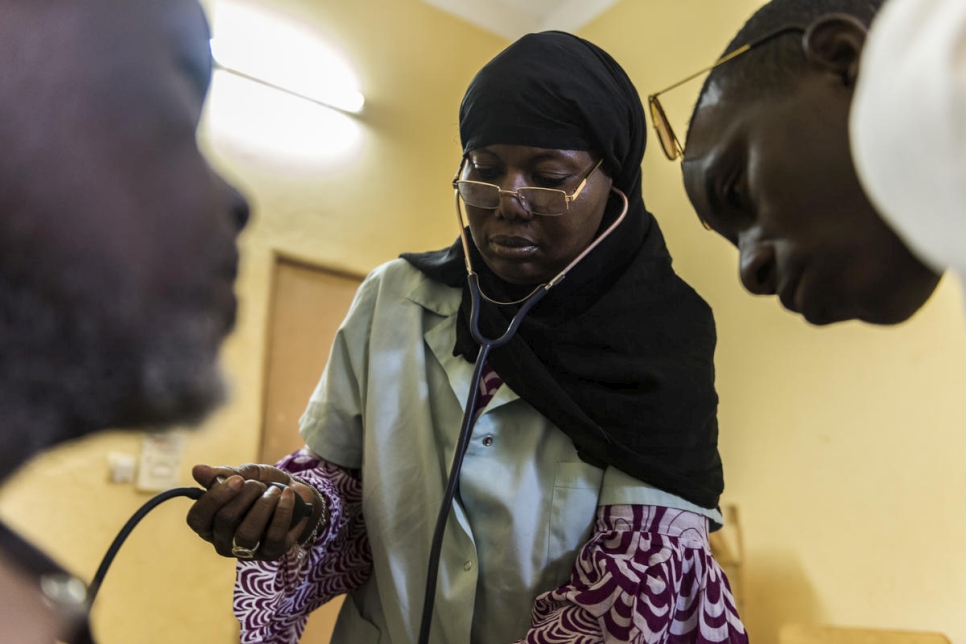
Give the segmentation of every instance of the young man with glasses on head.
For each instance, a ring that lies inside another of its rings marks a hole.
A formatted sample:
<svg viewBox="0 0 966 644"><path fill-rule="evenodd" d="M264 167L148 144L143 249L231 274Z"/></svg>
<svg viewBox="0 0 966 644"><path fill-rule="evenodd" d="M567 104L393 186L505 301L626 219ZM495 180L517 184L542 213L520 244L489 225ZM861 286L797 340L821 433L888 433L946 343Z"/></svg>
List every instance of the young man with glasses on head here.
<svg viewBox="0 0 966 644"><path fill-rule="evenodd" d="M668 158L681 158L687 194L703 222L739 248L741 281L753 294L778 295L785 307L817 325L857 318L875 324L894 324L909 318L929 298L946 268L966 273L966 54L966 4L960 0L774 0L760 9L743 27L705 81L693 115L686 146L681 146L660 106L659 93L650 97L651 114Z"/></svg>

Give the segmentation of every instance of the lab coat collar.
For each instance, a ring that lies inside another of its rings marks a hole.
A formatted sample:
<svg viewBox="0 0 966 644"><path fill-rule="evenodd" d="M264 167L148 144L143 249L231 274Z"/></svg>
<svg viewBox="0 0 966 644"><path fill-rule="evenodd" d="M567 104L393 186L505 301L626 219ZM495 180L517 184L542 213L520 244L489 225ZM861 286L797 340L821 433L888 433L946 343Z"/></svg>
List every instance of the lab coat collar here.
<svg viewBox="0 0 966 644"><path fill-rule="evenodd" d="M450 385L464 412L471 382L474 366L461 357L453 355L453 344L456 332L455 328L460 302L460 290L424 278L406 297L431 312L446 319L434 324L424 333L424 338L428 346L446 373ZM488 413L520 397L503 383L483 412Z"/></svg>

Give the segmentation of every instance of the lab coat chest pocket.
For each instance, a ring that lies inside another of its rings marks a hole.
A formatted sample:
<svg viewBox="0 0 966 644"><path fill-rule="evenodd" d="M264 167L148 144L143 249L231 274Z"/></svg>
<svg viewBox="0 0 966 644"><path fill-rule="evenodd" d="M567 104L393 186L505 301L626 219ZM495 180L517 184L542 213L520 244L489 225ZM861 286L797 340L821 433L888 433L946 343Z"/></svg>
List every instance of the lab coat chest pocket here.
<svg viewBox="0 0 966 644"><path fill-rule="evenodd" d="M604 473L602 469L579 462L559 462L556 467L549 530L548 546L547 573L558 580L556 584L564 583L568 578L579 550L590 538L595 521L599 495Z"/></svg>

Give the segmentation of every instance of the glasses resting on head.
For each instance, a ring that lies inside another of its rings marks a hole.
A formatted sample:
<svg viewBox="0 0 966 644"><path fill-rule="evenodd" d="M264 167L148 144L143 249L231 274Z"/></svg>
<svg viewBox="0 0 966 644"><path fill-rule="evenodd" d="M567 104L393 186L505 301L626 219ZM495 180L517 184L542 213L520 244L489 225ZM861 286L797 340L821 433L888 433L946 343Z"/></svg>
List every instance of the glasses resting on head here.
<svg viewBox="0 0 966 644"><path fill-rule="evenodd" d="M569 210L570 203L577 199L590 178L601 165L603 160L599 160L585 175L573 192L568 195L564 190L538 187L522 187L516 190L505 190L494 184L460 179L466 166L466 159L464 158L454 179L453 185L466 205L484 209L498 209L504 195L516 199L529 214L543 216L561 216Z"/></svg>
<svg viewBox="0 0 966 644"><path fill-rule="evenodd" d="M677 137L657 97L684 84L702 74L708 72L721 65L779 36L793 32L806 33L806 29L797 25L785 25L754 40L742 46L720 58L711 65L651 95L647 98L654 127L664 152L668 159L673 161L683 156L684 148Z"/></svg>

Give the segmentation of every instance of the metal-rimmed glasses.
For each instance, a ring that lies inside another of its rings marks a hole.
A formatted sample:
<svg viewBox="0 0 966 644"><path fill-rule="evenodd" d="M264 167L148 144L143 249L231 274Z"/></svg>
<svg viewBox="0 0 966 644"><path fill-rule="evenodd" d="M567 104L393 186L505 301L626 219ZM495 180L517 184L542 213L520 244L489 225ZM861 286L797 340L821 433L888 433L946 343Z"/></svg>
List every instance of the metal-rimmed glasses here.
<svg viewBox="0 0 966 644"><path fill-rule="evenodd" d="M711 65L694 73L679 81L647 97L653 124L666 157L672 161L682 157L684 153L684 148L677 137L658 98L662 94L674 89L703 74L781 35L794 32L806 33L807 29L799 25L785 25L758 38L742 46L720 58Z"/></svg>
<svg viewBox="0 0 966 644"><path fill-rule="evenodd" d="M515 198L529 214L543 216L560 216L568 213L570 204L579 197L589 179L602 164L603 159L599 160L583 177L578 186L569 195L565 190L537 187L522 187L515 190L503 190L500 186L484 182L460 179L466 166L467 160L464 156L453 182L453 186L466 205L486 209L498 209L504 195Z"/></svg>

